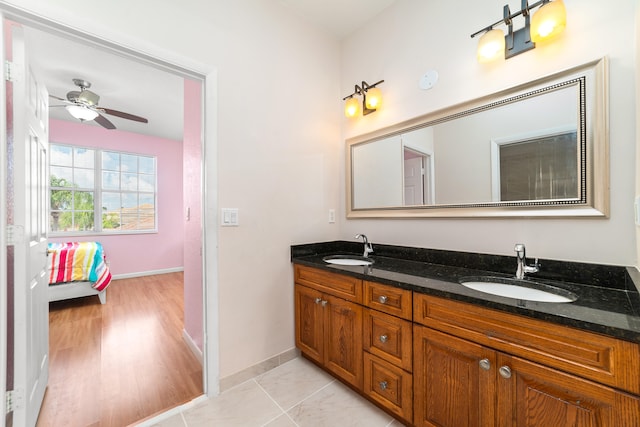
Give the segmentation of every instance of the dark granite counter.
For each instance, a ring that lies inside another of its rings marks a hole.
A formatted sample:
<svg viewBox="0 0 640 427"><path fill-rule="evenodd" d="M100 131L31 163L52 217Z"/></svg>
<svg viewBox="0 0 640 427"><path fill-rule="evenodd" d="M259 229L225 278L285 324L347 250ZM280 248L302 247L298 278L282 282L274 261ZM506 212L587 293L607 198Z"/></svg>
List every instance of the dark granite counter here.
<svg viewBox="0 0 640 427"><path fill-rule="evenodd" d="M530 317L635 342L640 344L640 295L636 285L640 280L640 274L635 268L539 259L541 267L538 273L526 275L528 279L571 291L579 297L576 301L568 303L552 303L528 301L491 295L464 287L458 282L462 277L471 276L514 277L517 257L470 253L374 244L374 254L370 256L375 262L370 266L349 266L329 264L321 260L324 256L336 254L362 255L363 243L340 241L291 246L291 258L293 263L309 266L403 288L417 292L479 305L489 308Z"/></svg>

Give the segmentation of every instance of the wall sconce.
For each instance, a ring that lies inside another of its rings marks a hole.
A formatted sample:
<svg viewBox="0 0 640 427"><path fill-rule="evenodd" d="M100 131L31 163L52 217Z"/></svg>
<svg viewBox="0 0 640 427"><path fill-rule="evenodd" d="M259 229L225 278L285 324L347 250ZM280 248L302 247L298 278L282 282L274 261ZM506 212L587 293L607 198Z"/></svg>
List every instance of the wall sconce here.
<svg viewBox="0 0 640 427"><path fill-rule="evenodd" d="M498 58L503 51L505 60L534 48L536 43L545 41L554 37L566 28L566 10L562 0L542 0L529 5L527 0L521 0L521 11L511 14L509 6L505 5L503 9L503 19L471 35L472 38L484 32L479 40L477 53L479 62L486 62ZM525 26L515 31L513 29L513 18L521 15L525 18ZM508 33L505 37L502 31L492 28L502 23L508 26ZM531 10L537 7L539 8L531 18Z"/></svg>
<svg viewBox="0 0 640 427"><path fill-rule="evenodd" d="M368 84L364 81L362 81L361 86L355 84L355 89L353 93L343 98L345 102L345 113L346 117L354 117L361 111L359 100L353 96L360 95L363 97L362 104L362 114L365 115L369 114L380 108L382 101L382 95L380 89L375 87L385 81L381 80L371 85Z"/></svg>

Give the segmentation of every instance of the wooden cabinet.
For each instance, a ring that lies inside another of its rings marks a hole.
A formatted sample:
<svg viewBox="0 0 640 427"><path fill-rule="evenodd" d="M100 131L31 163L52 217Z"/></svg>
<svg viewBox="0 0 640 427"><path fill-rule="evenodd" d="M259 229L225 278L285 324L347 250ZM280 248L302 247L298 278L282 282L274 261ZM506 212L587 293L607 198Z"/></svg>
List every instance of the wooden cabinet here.
<svg viewBox="0 0 640 427"><path fill-rule="evenodd" d="M613 354L627 348L627 343L588 333L545 323L546 327L538 330L543 342L552 336L573 335L563 342L559 340L549 348L525 349L540 342L535 339L524 341L522 336L510 343L504 329L522 329L523 336L534 332L525 326L531 319L510 318L511 323L499 323L504 328L492 328L484 331L484 335L474 342L459 336L475 336L483 324L500 325L492 322L506 314L461 303L420 295L413 299L419 321L444 329L447 333L423 326L414 325L414 421L416 426L462 426L533 427L537 426L606 427L630 427L640 425L640 399L632 394L581 377L572 372L536 363L530 359L548 360L548 352L558 353L558 348L573 344L575 349L561 356L556 353L555 365L566 366L567 362L605 365L613 378L609 382L629 385L633 380L623 381L614 377L638 376L638 371L624 371L624 367L612 366L626 357ZM512 350L517 347L530 357L526 359L495 349L501 346ZM604 345L601 339L608 343L610 349L586 357L585 347L599 348ZM501 345L486 346L476 341L494 342L499 341ZM632 361L636 356L632 353L627 355ZM593 373L593 377L599 377L601 373Z"/></svg>
<svg viewBox="0 0 640 427"><path fill-rule="evenodd" d="M410 321L412 314L412 292L382 284L364 281L363 303L368 307L364 312L363 334L364 338L364 392L370 399L405 421L411 423L413 418L413 388L412 325Z"/></svg>
<svg viewBox="0 0 640 427"><path fill-rule="evenodd" d="M435 297L317 269L295 265L295 294L296 344L303 354L358 390L369 399L408 425L436 427L640 427L640 345L601 335L465 303Z"/></svg>
<svg viewBox="0 0 640 427"><path fill-rule="evenodd" d="M363 310L362 306L331 294L331 286L334 282L339 290L335 293L342 294L345 288L349 288L348 294L356 299L361 290L356 281L342 280L342 276L321 272L309 272L307 268L296 266L296 278L300 275L304 279L295 283L295 316L296 346L309 358L315 361L358 390L362 390L363 382L363 345L362 332ZM314 280L323 282L317 287L324 291L317 290ZM311 285L306 287L301 282Z"/></svg>

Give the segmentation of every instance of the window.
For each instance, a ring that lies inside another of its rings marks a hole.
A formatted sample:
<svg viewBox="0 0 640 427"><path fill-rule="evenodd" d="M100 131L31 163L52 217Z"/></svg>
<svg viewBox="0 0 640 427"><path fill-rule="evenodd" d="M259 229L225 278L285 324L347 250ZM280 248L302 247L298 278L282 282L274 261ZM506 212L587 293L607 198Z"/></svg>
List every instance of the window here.
<svg viewBox="0 0 640 427"><path fill-rule="evenodd" d="M108 151L56 144L50 144L50 232L55 233L113 233L149 231L156 231L156 157L144 156L112 151Z"/></svg>

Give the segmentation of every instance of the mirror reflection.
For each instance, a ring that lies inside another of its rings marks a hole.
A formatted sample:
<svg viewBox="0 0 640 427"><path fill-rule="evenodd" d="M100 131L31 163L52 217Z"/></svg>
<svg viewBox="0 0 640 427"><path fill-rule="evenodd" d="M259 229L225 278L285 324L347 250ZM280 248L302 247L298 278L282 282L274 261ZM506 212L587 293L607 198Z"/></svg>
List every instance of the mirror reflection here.
<svg viewBox="0 0 640 427"><path fill-rule="evenodd" d="M455 209L444 216L490 215L497 214L486 209L470 213L461 208L500 208L503 214L512 215L507 208L529 206L538 210L561 206L588 207L591 215L605 216L606 206L594 206L594 196L607 188L601 185L608 180L602 169L606 166L606 137L602 130L606 107L596 69L605 67L600 61L584 68L548 78L501 94L436 113L362 137L353 138L347 142L349 217L402 216L403 212L417 217L416 210L429 211L428 216L438 215L437 209ZM598 159L593 158L594 149L600 154Z"/></svg>

